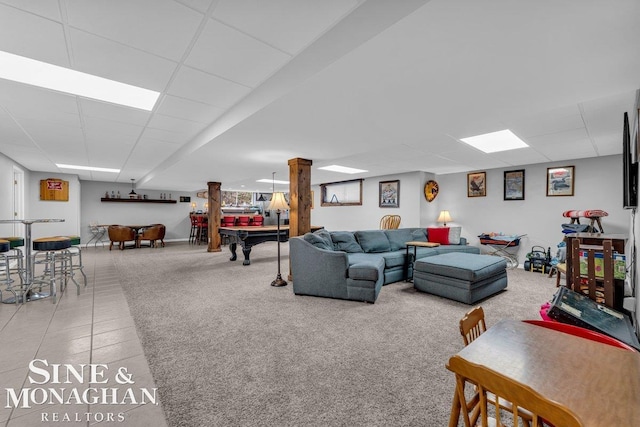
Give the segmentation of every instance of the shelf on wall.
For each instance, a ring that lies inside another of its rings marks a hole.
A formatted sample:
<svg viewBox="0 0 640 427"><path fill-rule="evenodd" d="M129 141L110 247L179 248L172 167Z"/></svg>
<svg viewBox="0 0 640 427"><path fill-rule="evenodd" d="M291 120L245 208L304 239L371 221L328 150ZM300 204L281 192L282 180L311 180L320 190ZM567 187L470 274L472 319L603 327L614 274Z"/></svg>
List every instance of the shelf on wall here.
<svg viewBox="0 0 640 427"><path fill-rule="evenodd" d="M101 202L114 202L137 203L170 203L174 204L178 202L176 200L158 199L133 199L119 198L121 199L115 198L101 198Z"/></svg>

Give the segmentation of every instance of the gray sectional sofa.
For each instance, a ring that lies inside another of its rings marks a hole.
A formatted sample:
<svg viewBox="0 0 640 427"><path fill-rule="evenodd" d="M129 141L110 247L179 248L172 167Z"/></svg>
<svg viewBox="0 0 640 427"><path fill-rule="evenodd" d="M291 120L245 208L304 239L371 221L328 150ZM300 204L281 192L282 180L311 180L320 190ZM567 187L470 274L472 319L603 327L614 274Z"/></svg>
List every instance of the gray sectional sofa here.
<svg viewBox="0 0 640 427"><path fill-rule="evenodd" d="M317 296L369 302L375 302L383 285L403 280L412 274L412 265L407 260L406 241L428 241L427 230L423 228L402 228L390 230L341 231L330 232L324 229L289 239L290 251L290 263L293 280L293 289L295 294ZM451 252L479 254L479 248L467 245L466 239L458 236L451 239L454 244L416 248L416 259ZM410 256L414 253L411 247Z"/></svg>

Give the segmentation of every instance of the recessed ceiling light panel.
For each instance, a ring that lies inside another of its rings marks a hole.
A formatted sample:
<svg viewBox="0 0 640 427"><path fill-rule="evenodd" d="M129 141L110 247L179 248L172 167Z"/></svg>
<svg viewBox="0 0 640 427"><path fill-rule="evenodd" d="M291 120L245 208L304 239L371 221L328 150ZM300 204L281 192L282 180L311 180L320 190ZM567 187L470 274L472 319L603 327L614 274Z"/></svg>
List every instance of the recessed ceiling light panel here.
<svg viewBox="0 0 640 427"><path fill-rule="evenodd" d="M115 81L24 57L0 51L0 78L93 99L150 111L152 110L160 94L154 91Z"/></svg>
<svg viewBox="0 0 640 427"><path fill-rule="evenodd" d="M331 166L320 167L317 169L324 170L342 173L351 174L353 174L367 172L369 171L365 170L353 168L343 166L335 165L329 165Z"/></svg>
<svg viewBox="0 0 640 427"><path fill-rule="evenodd" d="M260 179L256 181L256 182L273 184L271 183L280 184L288 184L291 182L287 181L280 180L266 179Z"/></svg>
<svg viewBox="0 0 640 427"><path fill-rule="evenodd" d="M508 129L499 131L476 136L461 139L461 141L478 149L486 153L491 153L527 147L529 146L509 130Z"/></svg>
<svg viewBox="0 0 640 427"><path fill-rule="evenodd" d="M95 167L78 165L56 164L57 167L64 169L69 169L82 170L93 171L104 172L119 173L120 169L109 168Z"/></svg>

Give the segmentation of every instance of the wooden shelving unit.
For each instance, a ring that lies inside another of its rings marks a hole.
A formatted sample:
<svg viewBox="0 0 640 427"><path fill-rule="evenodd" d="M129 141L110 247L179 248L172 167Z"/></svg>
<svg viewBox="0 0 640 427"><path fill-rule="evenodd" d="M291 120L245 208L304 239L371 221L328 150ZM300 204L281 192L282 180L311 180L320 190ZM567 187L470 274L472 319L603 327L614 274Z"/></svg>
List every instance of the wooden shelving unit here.
<svg viewBox="0 0 640 427"><path fill-rule="evenodd" d="M619 279L614 277L613 253L624 254L626 240L626 236L594 233L577 233L567 235L567 263L566 284L569 288L587 295L593 300L622 312L622 306L624 291L624 279ZM600 253L602 257L602 274L598 276L595 271L595 253ZM587 275L580 271L580 252L586 253Z"/></svg>
<svg viewBox="0 0 640 427"><path fill-rule="evenodd" d="M178 202L176 200L158 199L135 199L119 198L121 199L115 198L101 198L101 202L107 202L130 203L163 203L174 204Z"/></svg>

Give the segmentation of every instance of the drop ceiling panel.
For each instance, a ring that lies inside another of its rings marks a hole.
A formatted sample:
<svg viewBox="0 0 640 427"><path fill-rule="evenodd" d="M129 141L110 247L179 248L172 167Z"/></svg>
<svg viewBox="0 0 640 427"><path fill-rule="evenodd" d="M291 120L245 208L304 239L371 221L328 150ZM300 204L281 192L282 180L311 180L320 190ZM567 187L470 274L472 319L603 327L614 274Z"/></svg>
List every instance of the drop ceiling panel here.
<svg viewBox="0 0 640 427"><path fill-rule="evenodd" d="M528 138L575 129L584 128L584 122L577 105L556 110L539 112L527 116L514 119L509 122L507 127L513 131L518 137L528 140Z"/></svg>
<svg viewBox="0 0 640 427"><path fill-rule="evenodd" d="M176 149L180 146L184 144L188 137L185 133L181 132L161 129L151 128L146 128L143 134L143 138L161 141L165 143L171 143Z"/></svg>
<svg viewBox="0 0 640 427"><path fill-rule="evenodd" d="M135 144L125 141L112 139L111 141L99 144L91 144L87 145L86 151L91 160L91 166L114 168L119 169L126 161Z"/></svg>
<svg viewBox="0 0 640 427"><path fill-rule="evenodd" d="M158 163L168 156L175 152L178 147L174 144L148 138L144 138L136 146L127 162L127 168L132 167L139 168L143 167L149 170Z"/></svg>
<svg viewBox="0 0 640 427"><path fill-rule="evenodd" d="M149 128L158 129L180 134L184 136L184 142L188 141L191 138L205 126L202 123L194 121L157 114L154 114L148 125Z"/></svg>
<svg viewBox="0 0 640 427"><path fill-rule="evenodd" d="M177 96L166 95L161 102L156 108L158 114L195 121L208 124L212 122L222 114L226 110L217 107L183 98L175 97Z"/></svg>
<svg viewBox="0 0 640 427"><path fill-rule="evenodd" d="M123 139L130 141L136 141L142 132L143 131L143 127L133 124L117 121L91 117L85 117L84 122L88 142L93 139L104 140L105 138L112 139Z"/></svg>
<svg viewBox="0 0 640 427"><path fill-rule="evenodd" d="M234 104L244 96L249 93L250 88L238 84L186 66L180 68L172 84L167 92L172 95L205 103L220 108L227 108Z"/></svg>
<svg viewBox="0 0 640 427"><path fill-rule="evenodd" d="M142 0L118 2L115 8L112 0L67 0L67 12L69 24L74 27L178 62L194 36L199 25L203 18L202 14L172 0Z"/></svg>
<svg viewBox="0 0 640 427"><path fill-rule="evenodd" d="M82 130L79 126L65 126L60 124L39 120L29 119L21 120L21 124L25 130L35 142L39 146L45 150L68 149L75 149L82 148L84 143L84 136Z"/></svg>
<svg viewBox="0 0 640 427"><path fill-rule="evenodd" d="M44 124L48 123L70 127L81 128L81 123L80 118L78 114L69 113L61 110L52 110L45 112L40 108L36 108L32 110L17 109L10 107L6 110L10 112L17 122L21 124L27 122L33 123L34 122L40 122Z"/></svg>
<svg viewBox="0 0 640 427"><path fill-rule="evenodd" d="M0 79L0 104L9 110L14 111L22 117L36 118L36 119L45 117L52 111L75 114L79 114L75 96L23 84L8 81Z"/></svg>
<svg viewBox="0 0 640 427"><path fill-rule="evenodd" d="M128 84L156 91L162 92L166 87L178 63L145 52L98 36L74 29L69 29L75 68L80 71Z"/></svg>
<svg viewBox="0 0 640 427"><path fill-rule="evenodd" d="M0 109L0 142L4 144L21 145L25 145L29 146L33 144L31 140L8 114L5 113L4 110Z"/></svg>
<svg viewBox="0 0 640 427"><path fill-rule="evenodd" d="M52 162L52 163L56 164L60 163L62 164L81 165L88 165L88 157L85 150L71 149L66 149L62 148L56 150L49 156ZM72 173L76 173L75 171Z"/></svg>
<svg viewBox="0 0 640 427"><path fill-rule="evenodd" d="M60 21L60 11L58 2L54 1L36 1L14 0L0 0L0 3L12 6L18 9L30 12L37 15L58 21Z"/></svg>
<svg viewBox="0 0 640 427"><path fill-rule="evenodd" d="M197 10L203 13L207 11L213 1L214 0L175 0Z"/></svg>
<svg viewBox="0 0 640 427"><path fill-rule="evenodd" d="M623 144L622 143L622 138L620 132L611 132L613 133L599 135L596 144L598 155L603 156L612 155L621 153Z"/></svg>
<svg viewBox="0 0 640 427"><path fill-rule="evenodd" d="M121 106L109 103L92 100L84 98L80 100L81 109L85 117L97 119L105 119L110 121L119 122L142 127L145 126L151 115L151 113L143 110Z"/></svg>
<svg viewBox="0 0 640 427"><path fill-rule="evenodd" d="M0 50L61 66L68 67L69 63L62 24L4 5L0 5Z"/></svg>
<svg viewBox="0 0 640 427"><path fill-rule="evenodd" d="M572 145L563 144L565 145L547 146L538 148L537 150L552 161L561 161L571 159L595 157L595 153L592 147L586 144Z"/></svg>
<svg viewBox="0 0 640 427"><path fill-rule="evenodd" d="M290 54L297 53L333 25L344 15L359 3L354 0L327 0L319 2L315 0L276 0L267 2L258 0L223 0L216 6L214 17L246 33Z"/></svg>
<svg viewBox="0 0 640 427"><path fill-rule="evenodd" d="M497 153L494 153L493 157L509 165L519 165L541 163L548 162L550 159L545 156L535 149L529 148L520 148L522 149L509 150Z"/></svg>
<svg viewBox="0 0 640 427"><path fill-rule="evenodd" d="M249 87L255 87L291 59L291 56L239 31L217 21L210 19L194 46L185 63L193 67Z"/></svg>
<svg viewBox="0 0 640 427"><path fill-rule="evenodd" d="M527 140L529 145L537 149L541 147L546 147L560 145L592 145L588 134L585 128L583 126L582 128L578 128L550 134L545 134L540 136L530 137Z"/></svg>

